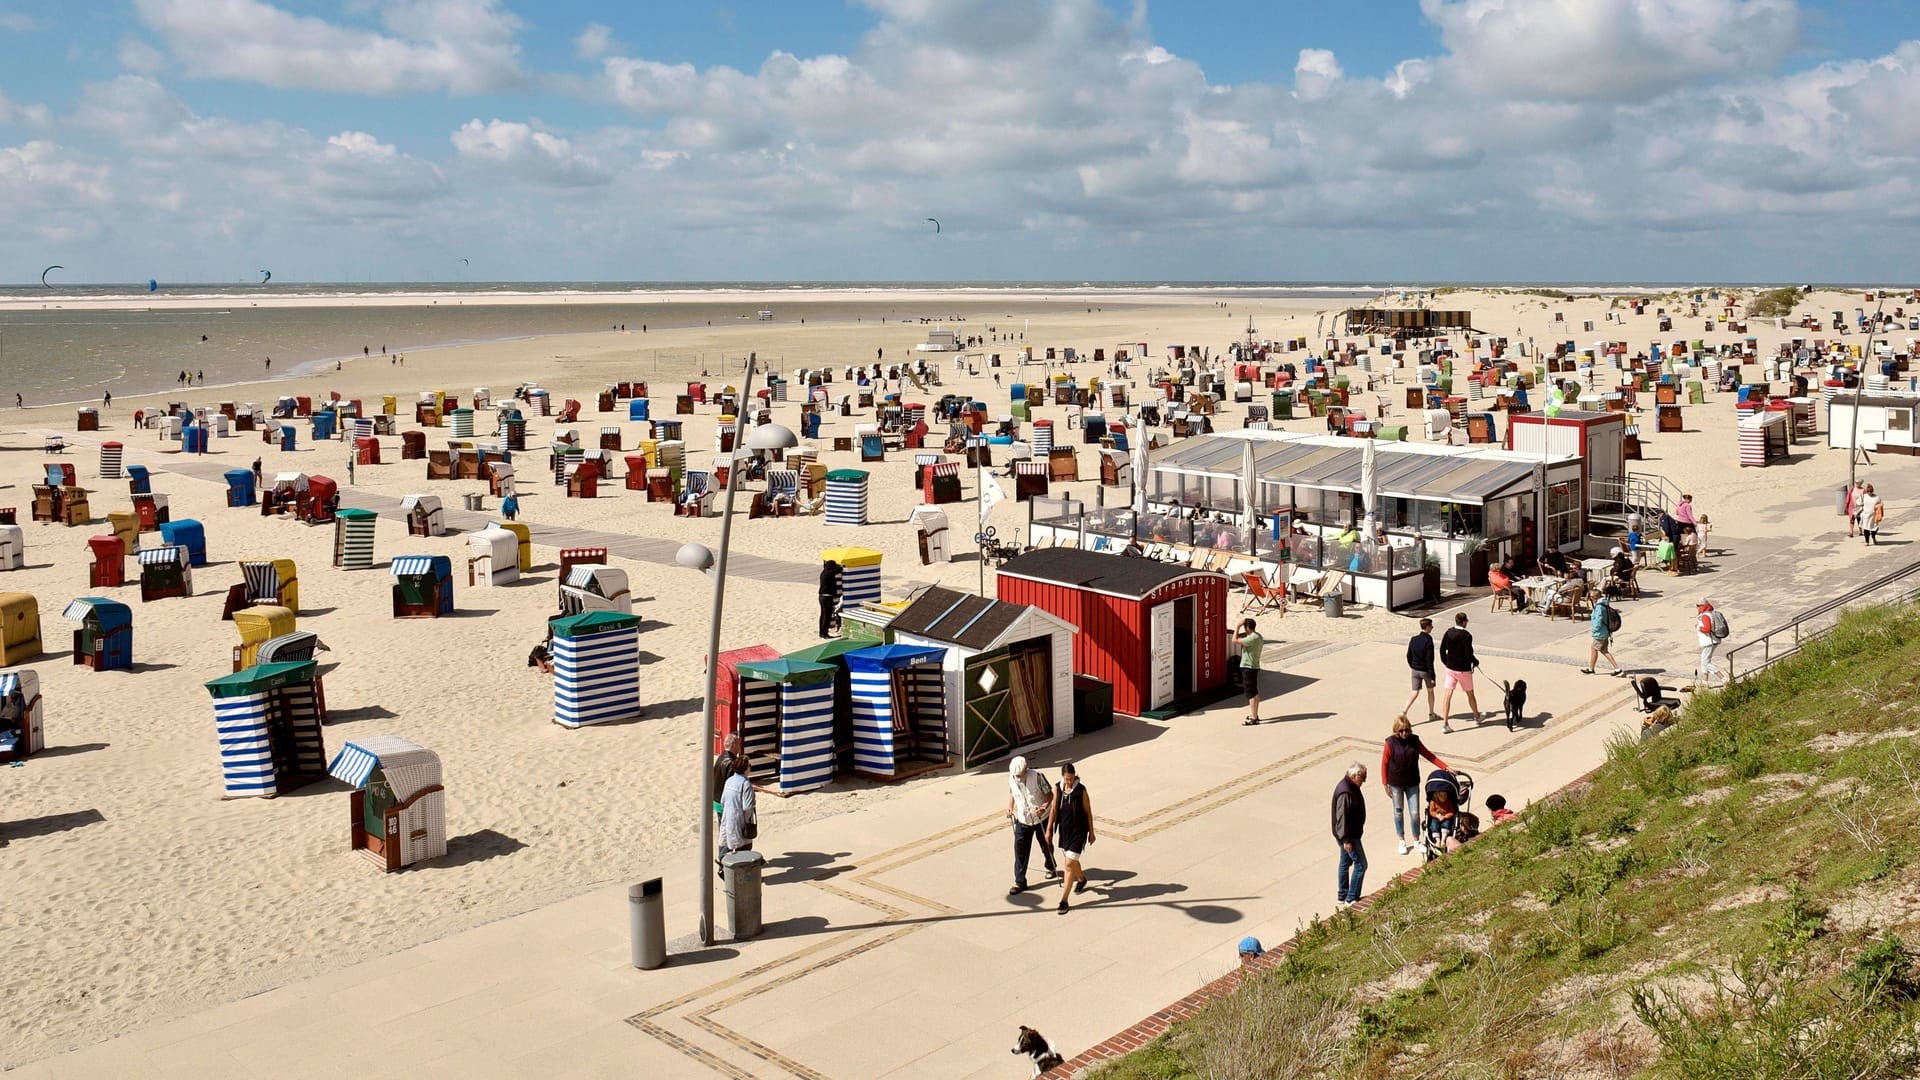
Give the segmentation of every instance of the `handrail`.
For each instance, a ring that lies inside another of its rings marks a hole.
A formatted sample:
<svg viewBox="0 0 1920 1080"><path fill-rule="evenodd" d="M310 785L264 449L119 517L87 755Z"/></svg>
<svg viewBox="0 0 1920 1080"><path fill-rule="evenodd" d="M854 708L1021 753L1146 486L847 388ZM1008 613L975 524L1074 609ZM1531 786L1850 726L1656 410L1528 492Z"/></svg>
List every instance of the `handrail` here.
<svg viewBox="0 0 1920 1080"><path fill-rule="evenodd" d="M1795 653L1807 643L1829 632L1831 625L1804 630L1808 623L1824 617L1907 578L1920 574L1920 562L1914 562L1796 614L1789 620L1729 650L1725 656L1729 680L1753 674ZM1739 671L1734 657L1757 646L1762 650L1761 660L1744 673ZM1907 602L1920 598L1920 581L1895 596L1881 600L1883 604ZM1791 645L1775 653L1773 642L1775 638L1789 633L1793 635Z"/></svg>

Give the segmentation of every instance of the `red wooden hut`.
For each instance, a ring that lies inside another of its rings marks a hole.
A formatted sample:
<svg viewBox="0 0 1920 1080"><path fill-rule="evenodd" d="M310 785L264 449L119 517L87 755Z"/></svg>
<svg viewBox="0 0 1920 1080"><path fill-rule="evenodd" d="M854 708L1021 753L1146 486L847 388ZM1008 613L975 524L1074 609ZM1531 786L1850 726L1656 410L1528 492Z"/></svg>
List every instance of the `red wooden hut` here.
<svg viewBox="0 0 1920 1080"><path fill-rule="evenodd" d="M739 664L780 659L781 654L770 646L762 644L720 652L718 663L719 672L715 693L715 730L712 734L713 751L716 755L723 750L728 737L736 731L741 730L737 669Z"/></svg>
<svg viewBox="0 0 1920 1080"><path fill-rule="evenodd" d="M1229 638L1228 579L1221 573L1176 567L1149 560L1063 548L1030 551L1004 563L998 571L997 594L1002 601L1032 605L1079 627L1073 643L1073 671L1112 683L1114 712L1135 716L1165 710L1179 711L1181 703L1209 697L1225 683Z"/></svg>

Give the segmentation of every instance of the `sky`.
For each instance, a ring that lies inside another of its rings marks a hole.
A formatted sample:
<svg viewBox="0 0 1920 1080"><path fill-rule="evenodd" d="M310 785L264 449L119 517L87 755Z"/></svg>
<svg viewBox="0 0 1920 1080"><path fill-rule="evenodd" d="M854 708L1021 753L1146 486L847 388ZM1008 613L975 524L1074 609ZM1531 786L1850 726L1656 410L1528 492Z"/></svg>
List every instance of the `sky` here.
<svg viewBox="0 0 1920 1080"><path fill-rule="evenodd" d="M1920 4L1909 0L1159 0L735 0L728 4L547 0L0 0L0 281L31 282L52 262L69 283L229 281L397 281L1736 281L1909 283L1920 212Z"/></svg>

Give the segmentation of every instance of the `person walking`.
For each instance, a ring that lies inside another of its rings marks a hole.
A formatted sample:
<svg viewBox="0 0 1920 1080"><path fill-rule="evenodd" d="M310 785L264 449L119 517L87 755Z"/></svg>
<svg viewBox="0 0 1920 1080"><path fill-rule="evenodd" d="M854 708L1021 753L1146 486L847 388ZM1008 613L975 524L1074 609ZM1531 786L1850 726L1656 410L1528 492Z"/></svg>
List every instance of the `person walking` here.
<svg viewBox="0 0 1920 1080"><path fill-rule="evenodd" d="M1366 817L1366 810L1362 786L1368 777L1366 765L1356 762L1349 765L1345 776L1336 787L1332 801L1332 833L1341 850L1336 880L1338 907L1349 907L1361 897L1367 863L1362 841Z"/></svg>
<svg viewBox="0 0 1920 1080"><path fill-rule="evenodd" d="M1473 681L1473 670L1479 665L1474 651L1472 634L1467 630L1468 616L1464 611L1456 614L1453 627L1446 632L1441 641L1439 652L1442 665L1445 669L1443 698L1440 710L1444 733L1450 733L1451 702L1456 688L1465 691L1476 725L1484 720L1478 706Z"/></svg>
<svg viewBox="0 0 1920 1080"><path fill-rule="evenodd" d="M1849 538L1855 537L1858 525L1859 507L1860 500L1864 495L1865 481L1856 479L1846 493L1844 510L1848 520Z"/></svg>
<svg viewBox="0 0 1920 1080"><path fill-rule="evenodd" d="M1046 826L1053 794L1052 787L1040 770L1029 768L1026 757L1016 755L1009 764L1009 800L1007 813L1013 824L1014 846L1014 881L1007 895L1017 895L1027 888L1027 869L1033 839L1038 839L1048 879L1058 875L1054 848Z"/></svg>
<svg viewBox="0 0 1920 1080"><path fill-rule="evenodd" d="M1233 638L1239 649L1240 673L1241 686L1248 699L1248 714L1243 723L1248 726L1260 724L1260 694L1259 681L1261 656L1265 639L1257 632L1255 620L1249 618L1242 620Z"/></svg>
<svg viewBox="0 0 1920 1080"><path fill-rule="evenodd" d="M252 461L252 472L256 489L264 487L263 468L263 463L261 458L257 457Z"/></svg>
<svg viewBox="0 0 1920 1080"><path fill-rule="evenodd" d="M836 560L826 560L823 565L818 582L818 598L819 606L818 637L829 638L832 632L831 625L840 601L842 588L842 568Z"/></svg>
<svg viewBox="0 0 1920 1080"><path fill-rule="evenodd" d="M722 854L752 850L754 841L757 837L757 815L754 789L747 776L751 762L743 751L733 759L733 773L727 782L722 796L721 829Z"/></svg>
<svg viewBox="0 0 1920 1080"><path fill-rule="evenodd" d="M1400 719L1405 719L1412 710L1424 687L1428 705L1429 721L1443 719L1435 708L1435 688L1437 680L1435 672L1435 645L1432 635L1433 622L1431 618L1422 618L1419 622L1419 632L1409 639L1406 656L1411 678L1411 693L1400 714Z"/></svg>
<svg viewBox="0 0 1920 1080"><path fill-rule="evenodd" d="M1394 826L1398 842L1398 853L1404 855L1419 849L1423 828L1419 798L1420 778L1419 759L1424 758L1439 769L1446 770L1451 768L1425 746L1404 714L1394 720L1391 733L1384 741L1381 761L1382 779L1394 816Z"/></svg>
<svg viewBox="0 0 1920 1080"><path fill-rule="evenodd" d="M1877 535L1884 516L1884 501L1877 495L1873 483L1866 483L1863 488L1858 504L1859 527L1866 545L1877 545Z"/></svg>
<svg viewBox="0 0 1920 1080"><path fill-rule="evenodd" d="M1696 634L1700 651L1697 678L1710 687L1715 675L1721 675L1724 682L1725 676L1715 663L1716 653L1720 645L1730 634L1730 628L1724 616L1713 605L1709 598L1702 597L1697 604Z"/></svg>
<svg viewBox="0 0 1920 1080"><path fill-rule="evenodd" d="M1620 676L1625 674L1610 651L1610 642L1619 625L1619 616L1613 605L1613 598L1604 592L1593 603L1590 628L1591 640L1589 664L1580 671L1587 674L1596 673L1598 658L1605 657L1611 666L1613 675Z"/></svg>
<svg viewBox="0 0 1920 1080"><path fill-rule="evenodd" d="M1070 909L1069 896L1086 891L1086 879L1081 862L1084 852L1095 840L1093 814L1087 789L1079 780L1075 766L1070 762L1061 765L1061 780L1050 806L1047 828L1054 833L1059 858L1064 861L1063 890L1056 910L1063 914Z"/></svg>
<svg viewBox="0 0 1920 1080"><path fill-rule="evenodd" d="M722 797L727 784L734 774L734 766L737 759L744 756L743 736L737 731L729 736L720 753L716 755L712 764L713 780L713 810L716 816L716 825L720 824L724 816Z"/></svg>
<svg viewBox="0 0 1920 1080"><path fill-rule="evenodd" d="M108 390L103 393L103 408L111 410L112 396L111 391Z"/></svg>

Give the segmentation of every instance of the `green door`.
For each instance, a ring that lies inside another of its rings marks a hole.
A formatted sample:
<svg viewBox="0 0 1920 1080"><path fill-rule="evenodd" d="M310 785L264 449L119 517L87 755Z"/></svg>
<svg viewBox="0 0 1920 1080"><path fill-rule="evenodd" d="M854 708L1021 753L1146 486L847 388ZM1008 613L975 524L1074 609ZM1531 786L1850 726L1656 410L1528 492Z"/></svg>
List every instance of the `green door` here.
<svg viewBox="0 0 1920 1080"><path fill-rule="evenodd" d="M363 800L363 825L373 850L384 851L386 815L396 802L390 785L381 770L376 769L368 779Z"/></svg>
<svg viewBox="0 0 1920 1080"><path fill-rule="evenodd" d="M964 764L970 766L1007 753L1013 748L1011 696L1012 680L1008 654L1004 651L972 657L965 665L962 683L964 700L963 744Z"/></svg>

